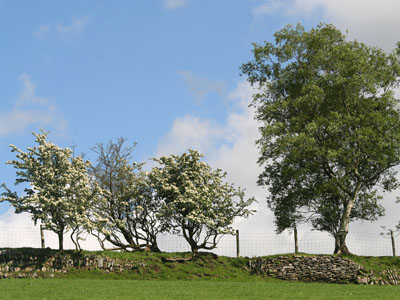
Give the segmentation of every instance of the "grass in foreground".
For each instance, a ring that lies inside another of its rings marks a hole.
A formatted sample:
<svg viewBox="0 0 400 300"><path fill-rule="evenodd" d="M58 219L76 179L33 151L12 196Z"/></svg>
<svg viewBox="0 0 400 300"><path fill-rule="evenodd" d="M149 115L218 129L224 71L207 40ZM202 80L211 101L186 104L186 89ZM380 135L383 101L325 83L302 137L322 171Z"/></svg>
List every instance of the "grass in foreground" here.
<svg viewBox="0 0 400 300"><path fill-rule="evenodd" d="M122 299L181 300L200 300L209 299L226 300L249 299L253 300L262 299L362 299L397 299L400 292L400 286L378 286L344 285L277 281L261 282L188 281L132 280L61 279L21 279L19 280L0 280L0 299L89 299Z"/></svg>

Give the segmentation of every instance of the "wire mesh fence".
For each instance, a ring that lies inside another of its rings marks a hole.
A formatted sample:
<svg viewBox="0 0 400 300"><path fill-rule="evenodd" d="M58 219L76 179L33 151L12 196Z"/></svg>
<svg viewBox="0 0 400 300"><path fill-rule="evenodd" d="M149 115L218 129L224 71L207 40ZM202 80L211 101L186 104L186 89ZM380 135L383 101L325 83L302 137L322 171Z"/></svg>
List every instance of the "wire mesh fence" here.
<svg viewBox="0 0 400 300"><path fill-rule="evenodd" d="M239 232L239 249L240 255L249 257L270 255L294 252L294 239L293 234L285 233L280 234L272 233L253 233ZM390 238L381 235L377 233L349 233L346 241L349 249L353 254L368 256L392 256L392 243ZM0 227L0 248L19 248L24 247L41 248L41 239L39 227L35 228L12 228ZM309 232L299 233L298 238L299 251L304 253L317 254L332 254L334 249L334 239L330 235L319 232ZM167 234L158 236L158 244L161 250L167 252L185 252L190 251L190 247L182 237L175 235L169 235ZM236 236L227 235L222 237L218 244L217 248L211 251L218 255L229 256L233 257L237 255L237 243ZM102 250L96 238L90 235L83 235L83 239L80 243L83 250ZM58 249L58 238L56 234L50 231L44 231L45 242L45 246L54 249ZM64 235L64 249L75 249L75 245L71 241L69 234ZM397 237L394 242L397 249ZM112 248L111 244L106 245L107 248Z"/></svg>

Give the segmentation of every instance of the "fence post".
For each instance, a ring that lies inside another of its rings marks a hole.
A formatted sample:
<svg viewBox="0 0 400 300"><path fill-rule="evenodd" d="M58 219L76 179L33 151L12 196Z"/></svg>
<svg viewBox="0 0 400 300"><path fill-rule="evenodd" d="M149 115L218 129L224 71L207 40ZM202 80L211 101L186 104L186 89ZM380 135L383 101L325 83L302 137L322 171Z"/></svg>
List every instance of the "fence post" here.
<svg viewBox="0 0 400 300"><path fill-rule="evenodd" d="M45 244L44 233L42 225L40 225L40 229L41 243L41 248L43 249L45 248Z"/></svg>
<svg viewBox="0 0 400 300"><path fill-rule="evenodd" d="M394 231L390 230L390 233L392 245L392 250L394 258L396 256L395 243L393 232Z"/></svg>
<svg viewBox="0 0 400 300"><path fill-rule="evenodd" d="M240 251L239 236L239 230L236 230L236 253L237 257L240 257Z"/></svg>
<svg viewBox="0 0 400 300"><path fill-rule="evenodd" d="M299 253L298 252L298 237L297 228L295 224L294 229L294 234L295 250L295 254Z"/></svg>

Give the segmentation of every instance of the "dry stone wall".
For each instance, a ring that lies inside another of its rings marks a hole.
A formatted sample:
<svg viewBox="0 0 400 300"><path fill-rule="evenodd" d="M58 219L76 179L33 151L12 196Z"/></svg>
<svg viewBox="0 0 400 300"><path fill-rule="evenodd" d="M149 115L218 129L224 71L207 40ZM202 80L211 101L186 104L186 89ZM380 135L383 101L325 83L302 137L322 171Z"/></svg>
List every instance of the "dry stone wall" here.
<svg viewBox="0 0 400 300"><path fill-rule="evenodd" d="M89 255L71 254L59 252L55 253L49 251L47 254L33 249L30 251L17 251L10 249L0 251L0 278L19 278L30 277L34 278L39 277L53 277L58 273L65 273L72 269L97 270L101 270L105 272L113 272L134 271L141 272L146 266L145 262L133 262L114 258L104 257L97 255Z"/></svg>
<svg viewBox="0 0 400 300"><path fill-rule="evenodd" d="M249 267L250 271L257 274L261 274L284 280L295 280L307 282L349 283L391 285L395 285L399 284L400 270L394 269L388 269L378 274L371 272L366 272L362 266L348 259L335 256L280 256L273 258L258 258L249 260Z"/></svg>

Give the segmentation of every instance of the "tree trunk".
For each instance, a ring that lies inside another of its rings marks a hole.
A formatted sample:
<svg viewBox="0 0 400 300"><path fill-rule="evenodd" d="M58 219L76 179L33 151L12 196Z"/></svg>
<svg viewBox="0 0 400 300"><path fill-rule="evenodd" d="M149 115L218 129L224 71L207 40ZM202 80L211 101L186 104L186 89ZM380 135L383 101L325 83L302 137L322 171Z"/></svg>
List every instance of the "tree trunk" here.
<svg viewBox="0 0 400 300"><path fill-rule="evenodd" d="M294 234L295 250L295 254L299 253L298 252L298 236L297 227L295 224L294 229Z"/></svg>
<svg viewBox="0 0 400 300"><path fill-rule="evenodd" d="M196 257L198 256L199 248L196 243L194 243L194 242L190 244L191 247L192 257Z"/></svg>
<svg viewBox="0 0 400 300"><path fill-rule="evenodd" d="M340 226L338 231L335 236L335 247L334 254L343 255L347 255L351 254L347 247L346 242L346 237L349 231L350 215L355 202L356 202L358 195L358 193L361 187L361 184L357 184L357 186L354 192L352 199L349 200L345 206L344 211L342 217L340 221Z"/></svg>
<svg viewBox="0 0 400 300"><path fill-rule="evenodd" d="M58 231L59 246L59 250L63 250L63 231L59 232Z"/></svg>
<svg viewBox="0 0 400 300"><path fill-rule="evenodd" d="M194 235L193 228L189 227L186 227L184 223L181 226L183 236L190 246L191 247L192 257L194 257L198 255L199 246L197 244L193 237ZM187 229L187 233L186 231Z"/></svg>
<svg viewBox="0 0 400 300"><path fill-rule="evenodd" d="M161 252L161 251L158 246L157 242L153 241L153 242L149 247L150 251L155 252Z"/></svg>
<svg viewBox="0 0 400 300"><path fill-rule="evenodd" d="M153 252L161 252L161 250L159 248L157 241L157 235L152 233L148 233L149 238L148 239L146 242L149 244L148 248Z"/></svg>
<svg viewBox="0 0 400 300"><path fill-rule="evenodd" d="M357 200L360 189L361 191L362 183L358 182L355 189L353 192L353 197L346 203L342 217L340 221L340 226L338 231L335 237L335 247L334 254L343 255L347 255L351 254L347 247L346 242L346 237L349 231L350 215L353 207Z"/></svg>
<svg viewBox="0 0 400 300"><path fill-rule="evenodd" d="M335 247L334 254L343 255L347 255L351 254L347 247L346 242L346 237L348 233L348 231L339 231L335 236Z"/></svg>
<svg viewBox="0 0 400 300"><path fill-rule="evenodd" d="M76 251L80 251L82 250L79 243L79 228L75 228L72 232L70 237L72 242L74 243ZM77 233L76 236L76 241L74 238L74 234Z"/></svg>

